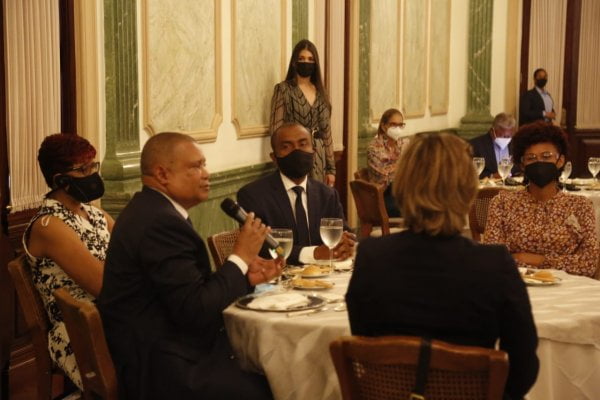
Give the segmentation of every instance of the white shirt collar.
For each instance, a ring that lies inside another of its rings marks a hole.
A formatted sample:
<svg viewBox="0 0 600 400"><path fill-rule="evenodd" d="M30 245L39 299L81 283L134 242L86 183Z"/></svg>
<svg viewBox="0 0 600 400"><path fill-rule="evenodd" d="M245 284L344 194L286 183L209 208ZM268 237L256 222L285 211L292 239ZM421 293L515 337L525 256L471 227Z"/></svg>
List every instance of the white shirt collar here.
<svg viewBox="0 0 600 400"><path fill-rule="evenodd" d="M290 190L294 187L297 186L301 186L304 190L306 194L306 190L308 177L306 176L303 181L299 184L297 184L294 182L289 178L282 173L280 171L280 176L282 180L284 187L286 190L286 192Z"/></svg>
<svg viewBox="0 0 600 400"><path fill-rule="evenodd" d="M177 212L181 214L185 221L186 220L190 217L186 209L166 194L158 189L148 186L151 189L161 194L173 205Z"/></svg>

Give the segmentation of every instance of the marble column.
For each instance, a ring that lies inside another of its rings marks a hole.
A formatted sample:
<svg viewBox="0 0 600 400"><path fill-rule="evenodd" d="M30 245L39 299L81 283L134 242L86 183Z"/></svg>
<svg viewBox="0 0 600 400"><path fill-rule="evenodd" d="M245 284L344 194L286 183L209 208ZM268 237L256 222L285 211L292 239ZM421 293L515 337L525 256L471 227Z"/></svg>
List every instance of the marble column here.
<svg viewBox="0 0 600 400"><path fill-rule="evenodd" d="M137 49L136 0L104 0L105 71L106 121L106 151L102 166L102 175L105 182L106 192L102 200L102 207L114 216L126 205L133 193L141 188L139 163L140 157Z"/></svg>
<svg viewBox="0 0 600 400"><path fill-rule="evenodd" d="M467 139L481 134L488 130L493 118L490 111L491 65L492 43L493 5L493 0L470 0L469 5L469 34L467 96L467 113L461 120L461 125L458 130L459 134Z"/></svg>
<svg viewBox="0 0 600 400"><path fill-rule="evenodd" d="M308 0L293 0L292 5L292 49L301 39L308 39Z"/></svg>

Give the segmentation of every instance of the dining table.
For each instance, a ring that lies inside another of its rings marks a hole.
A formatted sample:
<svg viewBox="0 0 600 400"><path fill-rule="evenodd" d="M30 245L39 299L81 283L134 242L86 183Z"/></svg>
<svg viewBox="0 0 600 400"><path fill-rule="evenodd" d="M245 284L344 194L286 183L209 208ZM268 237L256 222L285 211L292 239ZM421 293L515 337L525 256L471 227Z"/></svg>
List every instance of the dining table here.
<svg viewBox="0 0 600 400"><path fill-rule="evenodd" d="M243 368L265 374L270 384L275 399L281 400L328 399L341 399L339 383L329 352L329 344L338 337L351 334L348 317L343 303L338 302L324 305L321 310L298 313L247 310L233 304L224 311L224 318L230 341ZM540 362L540 368L536 383L527 395L527 400L600 400L600 281L585 277L570 275L562 271L551 270L560 280L556 284L540 286L527 286L539 339L537 352ZM352 272L336 272L325 278L333 284L333 288L323 291L293 291L318 296L327 293L328 298L342 299L347 289ZM276 285L272 289L283 293L287 290Z"/></svg>

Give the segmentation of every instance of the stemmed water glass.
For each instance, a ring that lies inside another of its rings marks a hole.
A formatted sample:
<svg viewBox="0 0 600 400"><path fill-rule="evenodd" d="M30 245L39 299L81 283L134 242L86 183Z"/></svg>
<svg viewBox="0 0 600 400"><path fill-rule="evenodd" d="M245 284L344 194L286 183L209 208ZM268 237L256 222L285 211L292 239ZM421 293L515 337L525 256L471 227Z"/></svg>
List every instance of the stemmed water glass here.
<svg viewBox="0 0 600 400"><path fill-rule="evenodd" d="M590 157L588 160L588 168L592 176L595 185L596 181L596 176L600 170L600 157Z"/></svg>
<svg viewBox="0 0 600 400"><path fill-rule="evenodd" d="M498 173L500 176L502 180L503 186L506 185L505 180L510 174L512 169L513 165L512 159L510 157L508 158L503 158L498 164Z"/></svg>
<svg viewBox="0 0 600 400"><path fill-rule="evenodd" d="M323 242L329 249L330 257L330 271L333 271L333 250L341 240L343 232L343 220L339 218L322 218L320 224L320 235Z"/></svg>
<svg viewBox="0 0 600 400"><path fill-rule="evenodd" d="M293 246L293 232L291 229L279 228L273 228L271 231L271 236L279 242L279 244L283 251L283 254L278 254L276 250L270 249L271 256L275 259L279 255L283 258L285 262L291 253ZM281 281L281 275L277 279L278 285Z"/></svg>
<svg viewBox="0 0 600 400"><path fill-rule="evenodd" d="M481 157L473 157L473 163L475 168L477 172L477 176L479 177L483 170L485 166L485 158Z"/></svg>
<svg viewBox="0 0 600 400"><path fill-rule="evenodd" d="M572 165L570 161L565 164L561 173L560 180L563 185L563 191L566 191L567 180L571 174L572 172Z"/></svg>

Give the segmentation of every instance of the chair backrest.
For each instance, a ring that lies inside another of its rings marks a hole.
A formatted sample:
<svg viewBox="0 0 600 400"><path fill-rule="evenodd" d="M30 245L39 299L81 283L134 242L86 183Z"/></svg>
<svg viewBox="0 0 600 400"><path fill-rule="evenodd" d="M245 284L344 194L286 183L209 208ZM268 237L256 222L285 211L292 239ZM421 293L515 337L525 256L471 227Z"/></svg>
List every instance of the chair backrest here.
<svg viewBox="0 0 600 400"><path fill-rule="evenodd" d="M469 226L473 240L477 241L481 241L481 236L485 231L487 219L489 204L492 198L496 196L501 191L505 189L498 187L486 187L480 189L474 202L469 212Z"/></svg>
<svg viewBox="0 0 600 400"><path fill-rule="evenodd" d="M385 206L383 191L382 186L359 179L350 182L351 191L356 205L358 215L361 225L361 238L368 237L375 226L380 226L382 231L382 235L386 235L390 234L389 219Z"/></svg>
<svg viewBox="0 0 600 400"><path fill-rule="evenodd" d="M354 172L354 179L358 180L358 179L366 181L370 181L369 176L369 171L367 167L363 167Z"/></svg>
<svg viewBox="0 0 600 400"><path fill-rule="evenodd" d="M208 246L214 261L216 269L217 268L221 267L229 255L232 254L234 245L239 235L239 228L234 230L221 232L208 237Z"/></svg>
<svg viewBox="0 0 600 400"><path fill-rule="evenodd" d="M106 342L102 322L98 310L92 303L80 301L73 298L66 289L60 288L53 293L61 312L82 379L84 399L118 399L118 389L115 369Z"/></svg>
<svg viewBox="0 0 600 400"><path fill-rule="evenodd" d="M48 342L49 320L41 298L33 283L31 269L25 256L25 254L9 262L8 269L13 280L18 299L32 343L35 355L35 362L37 389L37 399L52 399L52 380L54 372L57 372L50 357L48 346Z"/></svg>
<svg viewBox="0 0 600 400"><path fill-rule="evenodd" d="M344 400L363 399L408 399L415 385L415 373L418 362L421 340L417 337L399 336L377 337L367 337L353 336L339 338L330 344L330 351L335 366ZM508 358L505 352L484 348L455 345L432 339L431 357L424 397L428 400L456 399L471 400L501 400L508 372Z"/></svg>

